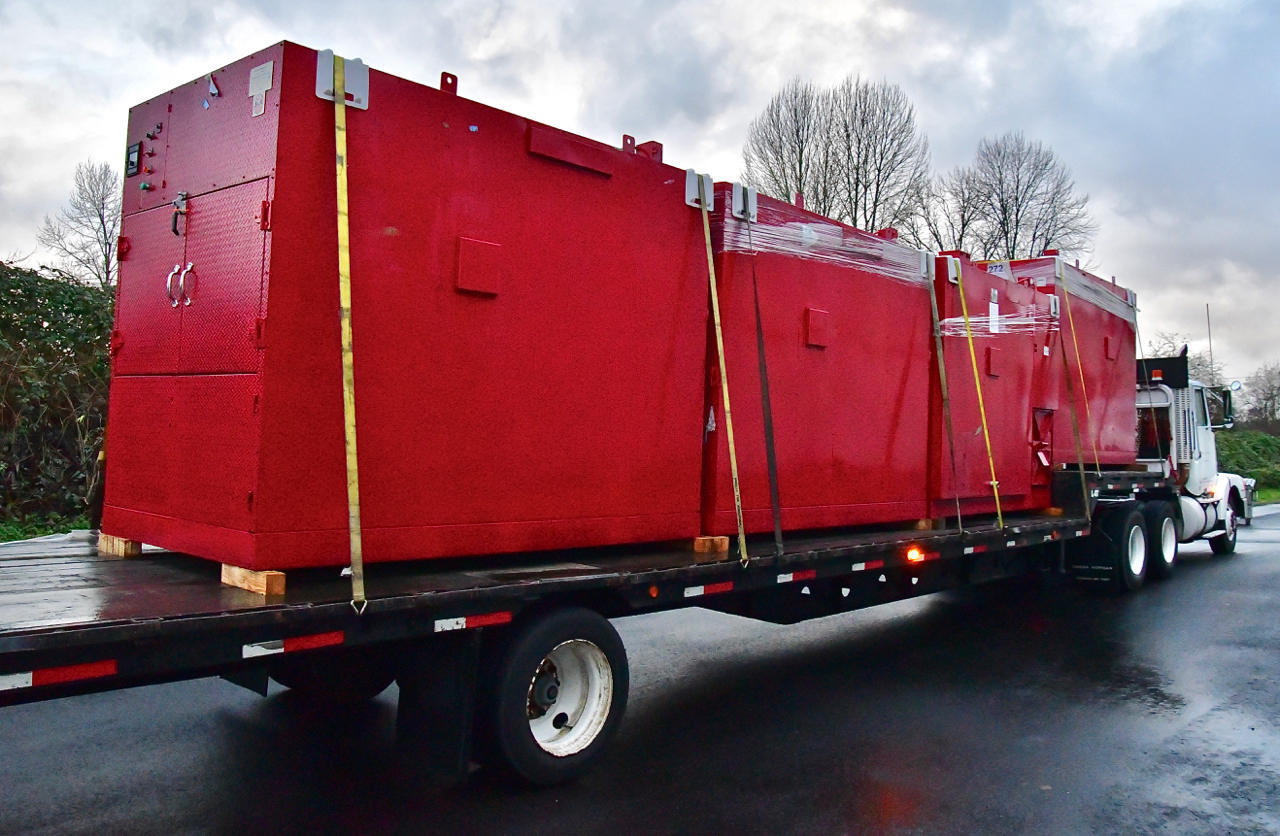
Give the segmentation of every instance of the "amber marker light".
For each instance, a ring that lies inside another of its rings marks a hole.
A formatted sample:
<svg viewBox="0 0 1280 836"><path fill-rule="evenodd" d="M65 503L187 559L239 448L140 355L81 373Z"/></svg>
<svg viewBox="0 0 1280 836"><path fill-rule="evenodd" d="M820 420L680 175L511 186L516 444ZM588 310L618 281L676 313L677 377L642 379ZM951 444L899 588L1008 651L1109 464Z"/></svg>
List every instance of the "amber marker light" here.
<svg viewBox="0 0 1280 836"><path fill-rule="evenodd" d="M906 556L909 562L916 563L923 561L924 556L919 547L913 546L908 549Z"/></svg>
<svg viewBox="0 0 1280 836"><path fill-rule="evenodd" d="M649 589L649 594L652 599L658 597L659 591L657 586L651 586Z"/></svg>

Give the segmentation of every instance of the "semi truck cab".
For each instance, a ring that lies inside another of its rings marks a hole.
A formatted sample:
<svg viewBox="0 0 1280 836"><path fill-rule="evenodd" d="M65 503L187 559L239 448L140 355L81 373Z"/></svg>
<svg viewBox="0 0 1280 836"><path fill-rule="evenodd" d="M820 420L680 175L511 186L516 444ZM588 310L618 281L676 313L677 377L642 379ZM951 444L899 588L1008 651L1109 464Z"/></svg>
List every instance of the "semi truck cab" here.
<svg viewBox="0 0 1280 836"><path fill-rule="evenodd" d="M1138 463L1175 479L1180 488L1176 519L1179 542L1208 539L1215 554L1234 552L1237 526L1251 523L1255 482L1235 474L1219 472L1215 432L1233 426L1232 388L1214 390L1190 378L1186 349L1178 356L1140 360L1137 396L1138 426ZM1213 423L1216 407L1220 407L1221 423Z"/></svg>

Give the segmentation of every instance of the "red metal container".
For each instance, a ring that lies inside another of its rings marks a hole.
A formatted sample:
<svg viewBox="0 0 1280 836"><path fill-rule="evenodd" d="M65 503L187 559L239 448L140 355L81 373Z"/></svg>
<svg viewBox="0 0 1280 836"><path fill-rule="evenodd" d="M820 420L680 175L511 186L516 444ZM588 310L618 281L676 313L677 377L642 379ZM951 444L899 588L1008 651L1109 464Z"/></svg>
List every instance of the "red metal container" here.
<svg viewBox="0 0 1280 836"><path fill-rule="evenodd" d="M371 562L663 541L737 532L700 209L689 206L686 173L663 164L657 144L608 146L458 97L451 75L438 90L374 71L347 115L355 395L364 555ZM139 106L131 111L111 396L104 532L256 569L347 564L349 555L339 314L334 105L320 96L332 78L316 51L283 42ZM788 531L904 521L951 515L957 493L966 514L995 510L976 388L981 385L997 480L1005 511L1047 506L1050 467L1076 458L1062 410L1066 395L1057 304L1072 293L1069 369L1083 368L1090 412L1084 437L1104 465L1134 461L1132 297L1050 259L980 267L961 257L938 258L761 196L754 224L734 215L729 185L715 186L714 248L746 529L772 529L757 326L767 362L782 522ZM944 426L929 293L939 301L954 422L954 470ZM974 321L961 328L959 277Z"/></svg>
<svg viewBox="0 0 1280 836"><path fill-rule="evenodd" d="M438 90L372 71L366 109L347 108L355 382L365 556L372 561L664 540L697 535L705 374L706 261L699 213L684 204L684 172L663 165L654 146L611 148ZM283 42L132 109L128 142L141 143L139 171L125 179L124 256L118 293L104 531L259 570L347 563L348 553L339 326L333 104L317 96L317 52Z"/></svg>
<svg viewBox="0 0 1280 836"><path fill-rule="evenodd" d="M1120 467L1136 463L1136 297L1132 291L1074 266L1059 256L1052 255L1034 259L986 263L986 269L1000 274L1047 297L1057 297L1056 307L1061 346L1066 356L1070 382L1058 352L1051 358L1061 412L1067 410L1070 391L1080 423L1082 453L1085 464ZM1078 461L1070 425L1060 422L1053 443L1055 461L1073 464Z"/></svg>
<svg viewBox="0 0 1280 836"><path fill-rule="evenodd" d="M935 261L934 284L938 299L948 396L951 404L952 432L947 432L940 377L935 363L931 386L930 498L932 516L955 516L957 497L963 514L993 513L996 509L995 480L1003 512L1049 506L1049 466L1037 459L1037 433L1048 431L1044 416L1033 407L1034 392L1046 367L1037 338L1045 322L1033 291L984 270L961 252L944 253ZM966 304L961 304L961 286Z"/></svg>
<svg viewBox="0 0 1280 836"><path fill-rule="evenodd" d="M931 398L930 507L932 516L954 515L957 497L963 513L989 513L995 511L992 464L1003 511L1031 510L1050 506L1051 470L1083 460L1087 467L1102 466L1121 466L1135 462L1136 440L1134 311L1130 291L1104 282L1053 257L1007 262L971 262L966 254L953 251L937 258L934 283L939 300L958 479L953 474L939 377L933 377ZM985 402L990 459L977 398L979 385ZM1077 454L1072 412L1076 412L1082 456ZM967 327L960 299L961 277L969 314Z"/></svg>
<svg viewBox="0 0 1280 836"><path fill-rule="evenodd" d="M913 520L926 516L925 469L929 427L928 398L932 336L926 254L760 195L757 222L749 225L724 211L732 203L728 184L719 185L716 200L717 270L745 525L748 532L773 529L766 455L753 281L758 290L774 428L782 527L793 530ZM708 439L704 477L704 530L718 534L736 534L734 501L714 344L708 353Z"/></svg>

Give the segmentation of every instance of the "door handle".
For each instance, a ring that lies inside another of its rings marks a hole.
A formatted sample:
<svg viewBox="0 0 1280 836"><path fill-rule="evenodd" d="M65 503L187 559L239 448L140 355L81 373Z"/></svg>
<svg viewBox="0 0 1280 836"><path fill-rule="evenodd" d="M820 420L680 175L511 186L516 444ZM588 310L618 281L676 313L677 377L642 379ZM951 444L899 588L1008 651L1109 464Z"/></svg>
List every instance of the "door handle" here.
<svg viewBox="0 0 1280 836"><path fill-rule="evenodd" d="M192 298L186 288L186 278L188 274L193 268L193 263L189 262L181 271L178 282L178 294L181 299L184 306L188 306L192 304ZM192 287L194 290L195 282L195 278L193 275L193 282ZM176 300L173 306L177 306Z"/></svg>
<svg viewBox="0 0 1280 836"><path fill-rule="evenodd" d="M174 291L174 279L179 273L181 269L181 264L175 264L169 273L166 280L166 294L171 304L171 307L178 308L179 301Z"/></svg>

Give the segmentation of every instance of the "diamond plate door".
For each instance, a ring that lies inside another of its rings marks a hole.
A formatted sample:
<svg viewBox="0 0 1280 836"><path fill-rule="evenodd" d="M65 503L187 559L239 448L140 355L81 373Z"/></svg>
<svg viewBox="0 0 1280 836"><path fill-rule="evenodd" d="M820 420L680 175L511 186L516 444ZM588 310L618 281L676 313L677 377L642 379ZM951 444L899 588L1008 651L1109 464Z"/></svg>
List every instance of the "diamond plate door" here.
<svg viewBox="0 0 1280 836"><path fill-rule="evenodd" d="M130 242L127 253L119 266L116 325L113 337L113 371L116 376L172 373L178 368L181 310L176 303L178 278L184 265L184 238L173 235L171 227L172 207L165 206L125 217L122 223L122 236Z"/></svg>
<svg viewBox="0 0 1280 836"><path fill-rule="evenodd" d="M177 473L179 516L184 519L239 531L254 531L254 494L257 484L261 379L255 374L179 376L175 378L174 447L178 464Z"/></svg>
<svg viewBox="0 0 1280 836"><path fill-rule="evenodd" d="M255 335L261 302L265 233L261 228L260 215L268 193L268 181L264 179L189 199L186 221L186 263L192 265L183 286L180 363L180 372L197 374L255 372L259 369Z"/></svg>

